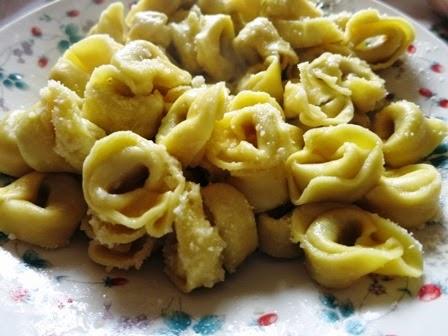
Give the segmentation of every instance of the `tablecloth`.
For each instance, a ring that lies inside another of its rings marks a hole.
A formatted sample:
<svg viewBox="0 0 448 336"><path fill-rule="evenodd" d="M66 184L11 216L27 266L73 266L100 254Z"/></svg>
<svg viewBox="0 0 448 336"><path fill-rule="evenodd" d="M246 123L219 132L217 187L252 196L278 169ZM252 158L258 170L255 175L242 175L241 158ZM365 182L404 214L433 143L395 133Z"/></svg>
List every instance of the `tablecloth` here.
<svg viewBox="0 0 448 336"><path fill-rule="evenodd" d="M435 14L424 0L382 0L386 3L399 9L437 34L443 39L448 42L448 18L442 18ZM1 27L31 11L44 5L57 0L0 0L0 27ZM59 0L60 1L71 1L69 0Z"/></svg>

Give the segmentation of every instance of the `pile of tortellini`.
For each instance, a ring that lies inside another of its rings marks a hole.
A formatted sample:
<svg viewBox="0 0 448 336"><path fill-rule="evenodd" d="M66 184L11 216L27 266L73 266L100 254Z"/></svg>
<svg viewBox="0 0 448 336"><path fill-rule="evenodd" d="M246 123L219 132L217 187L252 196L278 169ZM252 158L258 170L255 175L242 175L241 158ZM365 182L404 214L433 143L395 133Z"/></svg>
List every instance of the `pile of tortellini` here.
<svg viewBox="0 0 448 336"><path fill-rule="evenodd" d="M436 168L420 162L447 136L447 126L443 121L426 117L418 106L406 100L390 102L383 78L373 71L390 67L414 40L413 26L401 18L383 16L371 8L355 13L346 12L325 16L310 0L139 0L125 17L123 4L115 2L104 11L88 37L71 46L52 68L48 85L40 91L40 99L33 107L3 115L0 124L0 172L18 178L0 189L0 230L18 239L50 249L66 245L79 224L90 240L88 254L92 260L111 269L141 268L142 263L159 249L163 255L166 273L178 288L187 293L198 287L211 287L224 280L225 272L234 272L256 248L276 258L293 258L304 254L310 276L321 285L335 288L346 287L368 273L414 277L422 276L422 248L407 230L420 227L437 215L442 180Z"/></svg>

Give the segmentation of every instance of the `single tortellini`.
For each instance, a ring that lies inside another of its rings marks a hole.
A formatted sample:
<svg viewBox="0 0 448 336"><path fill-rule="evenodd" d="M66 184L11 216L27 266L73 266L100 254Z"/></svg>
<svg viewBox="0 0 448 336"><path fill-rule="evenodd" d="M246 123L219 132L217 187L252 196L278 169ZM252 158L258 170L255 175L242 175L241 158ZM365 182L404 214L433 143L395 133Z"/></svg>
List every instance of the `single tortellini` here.
<svg viewBox="0 0 448 336"><path fill-rule="evenodd" d="M239 55L245 59L248 64L256 64L262 62L270 56L276 56L280 58L282 69L289 65L297 64L298 58L295 52L292 48L290 44L281 38L273 24L266 17L258 17L244 26L244 27L238 34L234 41L235 50Z"/></svg>
<svg viewBox="0 0 448 336"><path fill-rule="evenodd" d="M308 207L319 208L322 204L311 204L299 207L294 211L292 219L294 234L305 253L308 267L312 278L323 286L331 288L343 288L349 286L362 277L371 273L375 273L392 276L402 276L418 278L422 275L423 268L422 247L407 231L391 221L353 206L339 207L330 210L324 203L322 211L315 211L314 216L304 216L301 212Z"/></svg>
<svg viewBox="0 0 448 336"><path fill-rule="evenodd" d="M342 125L311 129L304 134L304 140L305 144L303 149L292 154L287 160L288 182L291 201L297 205L313 202L328 201L353 202L359 199L378 182L384 170L383 165L384 161L383 157L381 140L372 132L360 126L346 124Z"/></svg>
<svg viewBox="0 0 448 336"><path fill-rule="evenodd" d="M299 247L297 243L293 243L290 238L291 236L291 226L292 210L281 216L272 215L269 213L264 213L258 216L257 221L257 225L258 229L260 250L270 256L277 258L295 258L301 255Z"/></svg>
<svg viewBox="0 0 448 336"><path fill-rule="evenodd" d="M114 2L104 10L101 14L97 24L93 26L90 30L88 34L90 35L95 34L106 34L113 38L116 42L121 43L125 43L125 33L126 31L124 19L124 7L123 3L119 2Z"/></svg>
<svg viewBox="0 0 448 336"><path fill-rule="evenodd" d="M226 88L224 83L220 83L206 88L192 89L187 91L174 102L167 114L163 119L156 138L156 142L165 146L170 154L178 159L184 167L189 166L195 166L199 164L204 154L206 145L212 134L214 128L215 122L223 117L226 108L227 96Z"/></svg>
<svg viewBox="0 0 448 336"><path fill-rule="evenodd" d="M221 14L215 15L205 15L201 16L200 24L201 26L200 30L195 37L195 50L197 53L197 61L199 66L214 80L228 80L235 76L238 71L237 59L233 49L232 43L235 37L233 22L230 16Z"/></svg>
<svg viewBox="0 0 448 336"><path fill-rule="evenodd" d="M274 21L274 24L281 37L286 41L295 49L300 49L313 47L342 42L344 39L344 32L331 18L325 17L320 17L316 18L310 18L299 20L280 20Z"/></svg>
<svg viewBox="0 0 448 336"><path fill-rule="evenodd" d="M50 72L50 78L60 82L70 89L75 91L81 98L84 94L85 87L94 69L100 65L109 64L114 53L122 47L122 45L113 40L110 36L103 34L98 35L92 35L85 38L71 46L57 62Z"/></svg>
<svg viewBox="0 0 448 336"><path fill-rule="evenodd" d="M258 247L258 240L257 229L254 215L252 209L244 195L229 184L221 183L215 184L210 184L201 190L204 208L209 220L213 226L217 228L219 234L226 244L223 254L223 265L228 272L235 272L237 267Z"/></svg>
<svg viewBox="0 0 448 336"><path fill-rule="evenodd" d="M127 35L128 40L146 40L165 48L171 43L171 31L169 26L167 25L168 21L168 17L164 13L153 11L144 11L136 14L131 22L129 31Z"/></svg>
<svg viewBox="0 0 448 336"><path fill-rule="evenodd" d="M406 228L410 228L423 227L426 221L430 220L437 216L439 212L439 200L442 182L441 177L437 169L430 165L426 164L412 164L396 169L386 170L376 186L365 195L364 200L365 204L373 211L394 221Z"/></svg>
<svg viewBox="0 0 448 336"><path fill-rule="evenodd" d="M283 93L282 72L279 57L275 56L269 56L263 64L253 66L244 77L239 80L237 88L238 92L245 90L266 92L267 93L281 103L283 99Z"/></svg>
<svg viewBox="0 0 448 336"><path fill-rule="evenodd" d="M129 130L147 138L152 138L156 133L160 125L164 112L164 101L163 97L159 91L155 91L149 94L134 94L132 90L129 86L125 75L112 65L104 65L97 68L93 73L87 85L85 93L85 100L82 111L83 116L100 127L107 133L111 133L122 130Z"/></svg>
<svg viewBox="0 0 448 336"><path fill-rule="evenodd" d="M211 138L207 146L206 156L209 162L222 169L230 171L231 183L245 195L257 212L268 210L283 204L288 198L284 162L289 154L300 148L302 141L302 134L300 129L287 123L283 119L281 108L275 100L267 94L260 92L242 91L232 99L229 105L229 112L225 113L222 120L217 121Z"/></svg>
<svg viewBox="0 0 448 336"><path fill-rule="evenodd" d="M403 100L391 104L375 115L373 122L373 131L384 141L383 150L386 164L392 167L399 167L417 162L431 153L441 142L447 134L448 130L447 124L442 120L425 117L420 107L413 103Z"/></svg>
<svg viewBox="0 0 448 336"><path fill-rule="evenodd" d="M210 222L208 221L204 212L199 185L189 182L186 186L186 190L180 199L180 203L175 210L174 231L174 235L168 238L163 249L165 264L165 270L169 277L180 290L187 293L198 287L213 287L216 283L224 280L224 269L222 268L223 258L223 254L226 244L219 234L218 228L212 226Z"/></svg>
<svg viewBox="0 0 448 336"><path fill-rule="evenodd" d="M21 118L16 126L15 131L18 147L24 159L31 168L43 172L81 172L84 160L94 143L105 135L104 130L81 116L81 107L82 101L77 94L56 81L50 80L46 88L42 89L40 93L41 97L40 101L32 107L25 116Z"/></svg>
<svg viewBox="0 0 448 336"><path fill-rule="evenodd" d="M191 75L187 72L174 65L160 48L149 41L138 40L130 42L112 57L111 64L117 67L119 71L123 74L123 78L133 94L138 95L148 95L154 90L167 90L178 86L191 84Z"/></svg>
<svg viewBox="0 0 448 336"><path fill-rule="evenodd" d="M299 64L301 82L289 87L285 90L285 94L293 97L285 97L285 101L289 101L284 110L296 110L296 112L289 111L285 114L298 114L301 122L310 127L326 126L347 123L353 118L355 109L362 113L369 112L382 103L387 93L384 85L385 81L372 72L367 63L357 58L328 53L325 53L310 63L306 62Z"/></svg>
<svg viewBox="0 0 448 336"><path fill-rule="evenodd" d="M75 177L67 174L46 174L34 172L25 175L7 186L0 188L0 231L20 240L46 248L55 248L65 246L77 228L86 211L86 206L84 201L80 184Z"/></svg>
<svg viewBox="0 0 448 336"><path fill-rule="evenodd" d="M400 56L404 54L409 45L414 41L415 35L414 29L408 21L402 18L397 17L381 16L377 10L371 9L356 12L347 23L345 32L346 38L353 52L360 58L368 62L374 70L387 68L393 64Z"/></svg>
<svg viewBox="0 0 448 336"><path fill-rule="evenodd" d="M89 257L96 263L105 266L107 271L110 271L115 268L119 269L128 270L131 268L140 269L144 261L149 258L157 246L157 240L147 235L131 243L111 246L103 245L96 240L89 241L88 252Z"/></svg>
<svg viewBox="0 0 448 336"><path fill-rule="evenodd" d="M0 173L12 176L19 177L31 171L31 169L23 158L18 146L16 136L14 130L20 119L26 117L26 111L22 110L17 110L3 114L0 118Z"/></svg>
<svg viewBox="0 0 448 336"><path fill-rule="evenodd" d="M145 228L149 235L158 238L172 231L173 210L177 205L180 196L184 189L185 182L179 162L168 154L164 146L156 144L129 131L120 131L112 134L96 142L85 162L83 168L83 190L86 201L95 216L105 222L122 225L132 229Z"/></svg>

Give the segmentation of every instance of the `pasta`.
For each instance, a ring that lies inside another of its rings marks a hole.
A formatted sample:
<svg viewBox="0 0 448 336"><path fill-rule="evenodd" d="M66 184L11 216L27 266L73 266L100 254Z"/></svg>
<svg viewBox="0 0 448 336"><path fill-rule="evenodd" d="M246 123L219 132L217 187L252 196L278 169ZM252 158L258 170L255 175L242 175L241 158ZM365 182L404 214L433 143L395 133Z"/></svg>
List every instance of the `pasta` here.
<svg viewBox="0 0 448 336"><path fill-rule="evenodd" d="M86 206L82 196L82 191L78 181L72 176L65 174L47 174L31 172L8 185L0 188L0 215L2 219L0 223L0 230L5 233L20 240L46 248L54 248L67 245L71 236L77 228L81 219L85 214Z"/></svg>
<svg viewBox="0 0 448 336"><path fill-rule="evenodd" d="M337 288L347 287L363 276L372 272L391 276L395 275L413 277L421 277L423 265L421 246L407 231L391 221L352 206L334 207L326 205L319 209L320 205L315 205L305 205L296 209L293 214L293 234L304 250L311 276L320 284L326 287Z"/></svg>
<svg viewBox="0 0 448 336"><path fill-rule="evenodd" d="M212 227L210 223L206 218L202 205L202 201L199 186L189 182L186 186L185 192L181 197L179 206L175 210L175 219L174 223L175 237L173 235L166 243L164 247L165 269L168 275L178 288L187 293L198 287L211 287L216 283L224 280L224 271L222 267L223 258L223 254L226 244L219 235L217 228Z"/></svg>
<svg viewBox="0 0 448 336"><path fill-rule="evenodd" d="M390 219L398 223L405 228L411 228L423 226L425 222L437 216L439 208L438 205L441 189L441 178L439 173L433 166L425 164L412 164L396 169L386 170L376 186L365 195L365 201L367 206L377 213Z"/></svg>
<svg viewBox="0 0 448 336"><path fill-rule="evenodd" d="M169 155L165 148L141 137L129 131L120 131L112 134L96 142L85 161L83 168L83 190L86 201L93 214L103 221L123 225L132 229L144 228L153 237L160 237L172 231L173 211L185 186L185 181L178 161Z"/></svg>
<svg viewBox="0 0 448 336"><path fill-rule="evenodd" d="M346 38L351 48L358 57L368 62L375 70L389 67L402 55L407 48L413 41L415 37L415 32L412 26L404 19L395 17L380 16L379 12L373 9L359 11L359 12L353 15L347 23L345 32Z"/></svg>
<svg viewBox="0 0 448 336"><path fill-rule="evenodd" d="M199 164L205 151L205 147L212 134L215 121L221 119L224 113L226 106L226 92L224 84L217 84L209 88L188 90L176 100L164 118L160 127L156 138L156 142L162 144L167 148L168 152L179 160L183 166L195 166Z"/></svg>
<svg viewBox="0 0 448 336"><path fill-rule="evenodd" d="M390 276L421 277L423 270L422 247L406 229L419 228L438 215L442 178L435 168L422 162L445 138L448 128L444 121L426 117L419 106L405 100L389 103L385 80L375 71L393 66L414 39L414 28L404 19L382 15L374 9L325 15L312 0L140 0L128 11L120 1L107 7L86 38L72 45L51 69L50 78L35 105L0 116L0 173L14 176L13 182L0 188L0 231L29 243L50 249L65 246L79 225L89 239L87 252L92 261L108 269L138 269L160 249L166 275L185 294L201 287L212 287L225 279L225 275L244 267L244 261L257 249L276 259L304 257L310 276L323 287L342 288L373 272Z"/></svg>
<svg viewBox="0 0 448 336"><path fill-rule="evenodd" d="M384 170L383 165L384 161L381 146L381 140L373 133L357 125L340 125L332 127L318 128L307 131L304 135L305 144L303 149L292 154L287 160L288 182L290 197L294 204L299 205L314 202L329 201L353 202L358 200L378 182Z"/></svg>
<svg viewBox="0 0 448 336"><path fill-rule="evenodd" d="M81 98L84 94L85 87L94 69L100 65L109 64L114 53L123 46L116 42L110 37L104 34L92 35L78 42L71 46L57 62L50 72L50 78L60 82L68 88L76 92Z"/></svg>
<svg viewBox="0 0 448 336"><path fill-rule="evenodd" d="M447 134L447 126L443 121L436 119L426 118L420 108L413 103L404 100L391 104L375 115L373 123L373 129L380 137L384 141L383 150L386 163L392 167L400 167L409 164L415 163L430 154L444 138Z"/></svg>

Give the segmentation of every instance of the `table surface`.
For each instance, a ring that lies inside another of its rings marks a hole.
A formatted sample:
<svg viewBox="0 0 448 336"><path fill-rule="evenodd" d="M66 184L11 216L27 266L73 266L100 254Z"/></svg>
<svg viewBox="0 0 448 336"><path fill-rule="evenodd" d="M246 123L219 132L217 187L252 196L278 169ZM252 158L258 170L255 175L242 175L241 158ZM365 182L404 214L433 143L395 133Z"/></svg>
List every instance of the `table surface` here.
<svg viewBox="0 0 448 336"><path fill-rule="evenodd" d="M441 18L434 13L424 0L382 0L386 3L399 9L433 31L446 41L448 42L448 18ZM59 1L70 1L68 0L0 0L0 27L5 25L33 10L52 2Z"/></svg>

